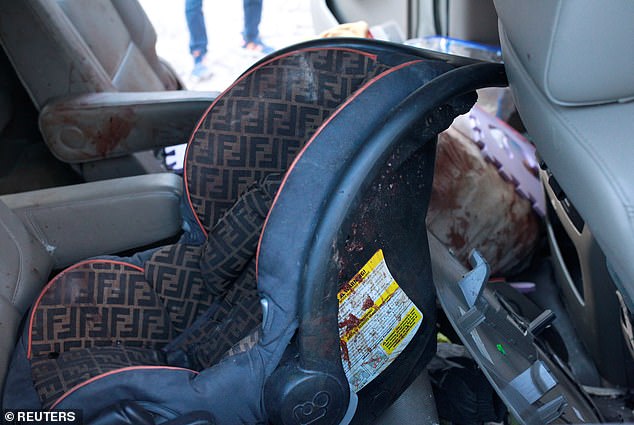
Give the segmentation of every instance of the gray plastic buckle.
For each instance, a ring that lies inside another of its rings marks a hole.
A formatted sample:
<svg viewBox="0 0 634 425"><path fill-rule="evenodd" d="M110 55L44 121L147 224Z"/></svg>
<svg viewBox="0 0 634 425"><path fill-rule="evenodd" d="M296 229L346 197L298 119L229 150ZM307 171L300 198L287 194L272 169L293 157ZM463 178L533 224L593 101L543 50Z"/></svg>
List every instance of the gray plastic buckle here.
<svg viewBox="0 0 634 425"><path fill-rule="evenodd" d="M489 276L489 266L479 252L473 251L470 257L470 261L473 267L471 271L466 274L458 284L465 299L466 305L470 308L465 313L464 310L458 321L458 325L466 334L470 333L480 324L485 320L485 311L488 305L480 300Z"/></svg>
<svg viewBox="0 0 634 425"><path fill-rule="evenodd" d="M543 396L548 391L554 387L557 383L555 379L550 373L542 361L536 361L527 369L516 377L510 382L510 386L514 388L517 392L523 396L529 404L532 404Z"/></svg>
<svg viewBox="0 0 634 425"><path fill-rule="evenodd" d="M475 307L478 300L482 294L486 283L489 277L489 268L487 263L478 251L472 251L470 258L470 262L473 267L471 271L467 273L459 283L461 289L468 307L472 308Z"/></svg>

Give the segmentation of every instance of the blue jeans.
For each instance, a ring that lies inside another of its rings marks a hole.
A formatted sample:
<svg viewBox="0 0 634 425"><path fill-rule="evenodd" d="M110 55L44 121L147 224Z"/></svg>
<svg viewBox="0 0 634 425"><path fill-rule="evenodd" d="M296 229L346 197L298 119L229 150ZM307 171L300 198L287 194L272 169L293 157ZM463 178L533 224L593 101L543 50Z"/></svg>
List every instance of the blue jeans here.
<svg viewBox="0 0 634 425"><path fill-rule="evenodd" d="M254 42L259 39L259 30L258 28L260 23L262 11L262 0L243 0L244 20L244 26L243 35L245 43Z"/></svg>
<svg viewBox="0 0 634 425"><path fill-rule="evenodd" d="M187 23L190 34L190 41L189 48L196 64L202 61L203 58L207 52L207 46L208 42L204 17L202 9L202 0L186 0L185 10Z"/></svg>

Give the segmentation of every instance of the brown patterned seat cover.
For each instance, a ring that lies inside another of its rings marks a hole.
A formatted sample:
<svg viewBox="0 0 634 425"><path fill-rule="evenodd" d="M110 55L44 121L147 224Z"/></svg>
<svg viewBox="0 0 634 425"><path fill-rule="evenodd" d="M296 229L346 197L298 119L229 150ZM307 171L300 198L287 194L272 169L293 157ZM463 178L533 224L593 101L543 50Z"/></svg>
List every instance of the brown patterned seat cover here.
<svg viewBox="0 0 634 425"><path fill-rule="evenodd" d="M170 366L169 350L182 351L188 358L188 367L201 370L253 340L261 314L254 272L254 255L261 227L284 172L304 145L333 112L357 90L390 67L379 62L376 56L359 50L335 47L294 51L274 57L248 72L213 103L198 124L189 142L185 164L186 200L208 242L202 246L179 244L159 248L142 267L111 260L88 261L71 267L53 279L46 287L33 308L28 325L28 353L33 383L44 408L54 407L70 391L85 383L123 368L139 366Z"/></svg>

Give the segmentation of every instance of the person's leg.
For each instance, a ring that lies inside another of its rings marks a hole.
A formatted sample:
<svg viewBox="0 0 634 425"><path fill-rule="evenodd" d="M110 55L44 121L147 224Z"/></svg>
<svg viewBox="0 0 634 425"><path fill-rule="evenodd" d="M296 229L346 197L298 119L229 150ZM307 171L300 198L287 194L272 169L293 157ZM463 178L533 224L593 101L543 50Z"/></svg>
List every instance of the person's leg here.
<svg viewBox="0 0 634 425"><path fill-rule="evenodd" d="M262 11L262 0L243 0L244 22L244 28L243 35L245 44L257 41L259 37L259 30L258 28L260 23Z"/></svg>
<svg viewBox="0 0 634 425"><path fill-rule="evenodd" d="M259 36L259 25L261 20L262 10L262 0L243 0L244 22L244 27L243 34L244 42L243 47L246 49L267 54L272 52L275 50L263 43Z"/></svg>
<svg viewBox="0 0 634 425"><path fill-rule="evenodd" d="M187 24L190 32L190 52L194 59L195 64L200 63L207 52L207 46L208 42L204 17L202 7L202 0L186 0L186 4L185 8Z"/></svg>

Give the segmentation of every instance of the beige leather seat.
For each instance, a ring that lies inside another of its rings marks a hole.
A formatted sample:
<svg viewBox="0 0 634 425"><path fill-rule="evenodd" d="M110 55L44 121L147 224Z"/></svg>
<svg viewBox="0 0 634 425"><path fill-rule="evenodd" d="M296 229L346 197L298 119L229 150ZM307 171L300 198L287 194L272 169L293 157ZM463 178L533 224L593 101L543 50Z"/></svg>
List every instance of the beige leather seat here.
<svg viewBox="0 0 634 425"><path fill-rule="evenodd" d="M155 50L156 33L137 0L103 0L87 1L27 0L22 2L2 1L2 42L19 74L36 105L41 109L53 99L71 94L111 91L158 91L180 89L181 85L173 71L157 57Z"/></svg>
<svg viewBox="0 0 634 425"><path fill-rule="evenodd" d="M184 88L171 67L158 58L155 51L156 33L137 0L21 0L0 0L0 42L39 113L39 126L45 142L57 158L66 163L85 163L185 142L196 121L214 97L208 93L177 91ZM119 166L119 170L111 173L112 177L127 173ZM150 165L145 171L159 171Z"/></svg>
<svg viewBox="0 0 634 425"><path fill-rule="evenodd" d="M603 376L614 384L626 385L625 352L619 330L619 307L615 293L617 288L630 311L634 312L634 175L632 160L634 156L634 31L634 2L627 0L600 1L594 0L565 1L561 0L494 0L500 20L500 34L505 65L520 115L548 170L541 173L550 197L551 222L561 223L563 230L558 236L549 226L549 235L558 282L576 328ZM578 261L566 261L558 250L559 242L566 239L570 241Z"/></svg>

